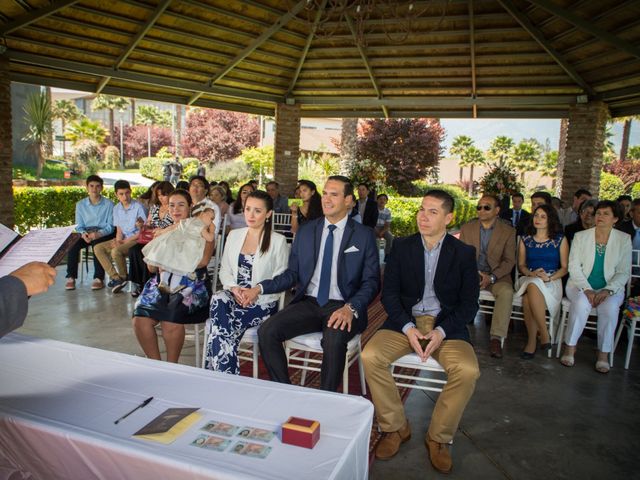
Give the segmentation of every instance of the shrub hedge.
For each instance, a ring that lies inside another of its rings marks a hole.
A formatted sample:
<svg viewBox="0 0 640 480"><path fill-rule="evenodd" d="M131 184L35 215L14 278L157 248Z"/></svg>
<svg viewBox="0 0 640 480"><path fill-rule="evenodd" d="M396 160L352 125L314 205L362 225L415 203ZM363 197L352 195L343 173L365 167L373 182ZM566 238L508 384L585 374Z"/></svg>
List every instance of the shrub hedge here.
<svg viewBox="0 0 640 480"><path fill-rule="evenodd" d="M17 231L23 234L34 228L47 228L72 225L75 221L75 203L87 195L85 187L13 187L15 207L15 222ZM421 202L421 198L391 196L387 206L392 214L392 233L397 236L406 236L417 232L416 219L416 214ZM461 224L476 216L474 204L463 196L458 196L456 191L451 191L455 199L454 219L449 227L456 230ZM133 186L131 195L136 198L147 190L146 186ZM117 203L113 187L106 187L103 192L106 197Z"/></svg>
<svg viewBox="0 0 640 480"><path fill-rule="evenodd" d="M15 222L16 230L22 235L34 228L47 228L71 225L75 223L75 203L87 195L86 188L79 187L47 187L43 188L33 187L14 187L13 191L15 206ZM113 188L107 187L102 194L106 197L117 203ZM135 186L132 189L132 196L136 198L147 190L147 187Z"/></svg>
<svg viewBox="0 0 640 480"><path fill-rule="evenodd" d="M140 160L139 165L141 174L146 177L155 180L163 180L163 166L167 159L154 157L145 157ZM197 158L181 158L180 160L184 168L182 178L187 179L196 174L197 169L199 162Z"/></svg>

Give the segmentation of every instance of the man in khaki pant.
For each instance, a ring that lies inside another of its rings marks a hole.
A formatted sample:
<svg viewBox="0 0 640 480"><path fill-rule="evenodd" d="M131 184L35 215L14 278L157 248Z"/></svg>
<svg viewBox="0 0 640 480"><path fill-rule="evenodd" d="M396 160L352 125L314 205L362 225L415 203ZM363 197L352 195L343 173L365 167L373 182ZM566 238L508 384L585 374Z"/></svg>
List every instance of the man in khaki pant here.
<svg viewBox="0 0 640 480"><path fill-rule="evenodd" d="M108 286L114 293L118 293L126 286L127 280L126 257L130 248L137 243L140 227L144 224L146 217L146 211L140 202L131 199L131 190L129 182L122 180L117 180L114 186L119 203L113 208L113 224L116 230L115 239L94 246L94 254L110 278Z"/></svg>
<svg viewBox="0 0 640 480"><path fill-rule="evenodd" d="M502 339L506 338L511 314L514 291L511 273L515 265L515 257L516 249L515 242L516 232L514 228L499 218L500 207L498 199L490 195L483 195L477 204L478 219L472 220L461 227L459 240L475 248L479 275L480 289L489 291L495 298L495 303L492 317L490 333L490 355L495 358L502 358Z"/></svg>
<svg viewBox="0 0 640 480"><path fill-rule="evenodd" d="M453 217L454 199L442 190L432 190L426 193L417 215L419 233L395 240L385 270L382 294L382 303L389 317L384 325L367 344L361 355L379 426L385 435L376 448L376 458L389 459L397 453L401 444L409 439L411 434L398 391L390 371L390 363L413 351L424 361L431 355L447 372L447 382L436 403L425 442L432 465L440 472L447 473L452 469L452 460L446 444L452 441L465 408L473 393L479 373L478 363L469 339L467 324L477 313L479 291L477 266L473 249L446 233L446 227Z"/></svg>

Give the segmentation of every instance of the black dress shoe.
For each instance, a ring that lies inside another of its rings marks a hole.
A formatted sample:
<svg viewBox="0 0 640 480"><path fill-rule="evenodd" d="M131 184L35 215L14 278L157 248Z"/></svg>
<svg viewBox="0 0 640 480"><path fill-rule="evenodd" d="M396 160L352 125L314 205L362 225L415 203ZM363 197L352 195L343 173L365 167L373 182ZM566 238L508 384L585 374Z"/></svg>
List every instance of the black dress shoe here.
<svg viewBox="0 0 640 480"><path fill-rule="evenodd" d="M530 360L534 358L535 356L535 351L530 353L530 352L523 351L520 356L522 359L526 360Z"/></svg>

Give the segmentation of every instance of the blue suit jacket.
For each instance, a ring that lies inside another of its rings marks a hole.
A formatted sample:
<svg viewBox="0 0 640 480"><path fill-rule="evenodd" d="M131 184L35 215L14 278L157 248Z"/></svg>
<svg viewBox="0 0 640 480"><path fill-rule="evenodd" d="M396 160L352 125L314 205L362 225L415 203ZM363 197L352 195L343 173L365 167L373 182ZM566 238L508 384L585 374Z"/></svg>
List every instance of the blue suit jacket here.
<svg viewBox="0 0 640 480"><path fill-rule="evenodd" d="M444 329L447 339L459 339L470 341L467 324L473 320L478 309L479 287L478 272L474 248L447 234L443 240L434 279L434 289L441 306L441 310L436 319L434 327L440 326ZM385 269L385 275L382 294L382 302L388 317L382 328L402 332L402 327L413 320L412 309L423 297L425 281L424 247L419 233L408 237L395 239Z"/></svg>
<svg viewBox="0 0 640 480"><path fill-rule="evenodd" d="M368 305L376 296L379 290L380 278L379 256L373 230L349 219L345 227L338 258L338 287L346 303L351 303L358 313L358 319L354 318L353 325L359 333L365 330L368 321L367 312ZM291 251L287 270L270 280L260 281L264 293L276 293L296 286L296 294L291 303L299 302L306 295L306 291L314 272L318 258L325 218L321 217L301 225L295 237ZM344 252L354 246L358 250L347 253Z"/></svg>

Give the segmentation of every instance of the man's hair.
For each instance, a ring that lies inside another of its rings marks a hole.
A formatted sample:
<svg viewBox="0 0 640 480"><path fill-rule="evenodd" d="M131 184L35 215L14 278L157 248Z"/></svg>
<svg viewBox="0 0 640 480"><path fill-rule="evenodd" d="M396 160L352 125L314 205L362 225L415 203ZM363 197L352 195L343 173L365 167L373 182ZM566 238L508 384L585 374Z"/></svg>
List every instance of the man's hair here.
<svg viewBox="0 0 640 480"><path fill-rule="evenodd" d="M131 187L129 182L125 180L117 180L114 185L114 191L116 192L119 190L124 190L128 189L131 190Z"/></svg>
<svg viewBox="0 0 640 480"><path fill-rule="evenodd" d="M195 175L190 177L189 182L189 187L194 181L198 180L202 182L206 191L208 192L210 187L208 180L203 176Z"/></svg>
<svg viewBox="0 0 640 480"><path fill-rule="evenodd" d="M629 195L620 195L617 199L616 201L618 202L625 201L629 201L631 202L633 200L631 196Z"/></svg>
<svg viewBox="0 0 640 480"><path fill-rule="evenodd" d="M535 192L531 195L531 199L536 198L542 198L545 202L548 205L552 205L552 197L548 192L540 191L539 192Z"/></svg>
<svg viewBox="0 0 640 480"><path fill-rule="evenodd" d="M492 194L488 194L484 193L486 194L482 194L481 198L488 198L492 199L496 208L500 208L500 201L496 195Z"/></svg>
<svg viewBox="0 0 640 480"><path fill-rule="evenodd" d="M280 186L278 182L272 180L267 183L266 186L267 188L270 185L274 185L278 190Z"/></svg>
<svg viewBox="0 0 640 480"><path fill-rule="evenodd" d="M577 212L581 213L585 210L590 207L594 209L594 213L595 212L598 202L598 201L594 199L590 199L588 200L584 200L580 205Z"/></svg>
<svg viewBox="0 0 640 480"><path fill-rule="evenodd" d="M369 185L366 183L362 182L358 184L358 189L360 186L364 186L367 190L370 190Z"/></svg>
<svg viewBox="0 0 640 480"><path fill-rule="evenodd" d="M353 185L348 177L340 175L332 175L326 180L338 181L343 183L344 185L344 196L354 196L354 189Z"/></svg>
<svg viewBox="0 0 640 480"><path fill-rule="evenodd" d="M639 198L632 200L631 208L633 208L637 206L640 206L640 198Z"/></svg>
<svg viewBox="0 0 640 480"><path fill-rule="evenodd" d="M95 175L89 175L86 180L86 184L87 186L92 182L96 182L100 184L102 187L104 184L104 183L103 179L99 176L94 174Z"/></svg>
<svg viewBox="0 0 640 480"><path fill-rule="evenodd" d="M600 200L596 207L596 212L601 209L610 208L615 218L620 219L622 218L620 205L616 202L611 200Z"/></svg>
<svg viewBox="0 0 640 480"><path fill-rule="evenodd" d="M517 197L522 199L523 200L524 200L524 196L521 192L517 192L513 194L512 197L513 198Z"/></svg>
<svg viewBox="0 0 640 480"><path fill-rule="evenodd" d="M442 201L442 206L446 214L450 213L454 211L455 203L454 198L447 192L443 190L437 189L432 189L427 191L424 195L424 197L431 197L436 198Z"/></svg>
<svg viewBox="0 0 640 480"><path fill-rule="evenodd" d="M388 200L389 198L387 194L383 193L382 193L377 196L377 199L381 199L379 198L384 197Z"/></svg>
<svg viewBox="0 0 640 480"><path fill-rule="evenodd" d="M581 196L586 194L587 195L591 197L593 195L588 190L581 188L576 191L574 195L575 198L579 198Z"/></svg>

